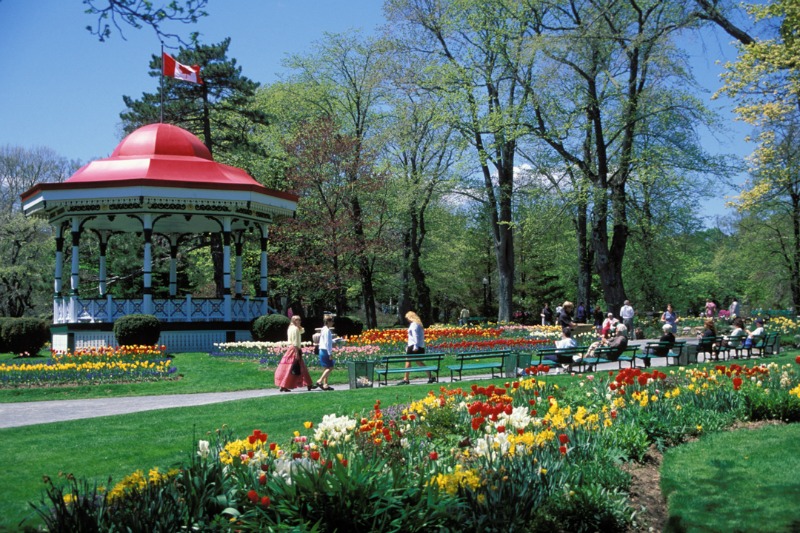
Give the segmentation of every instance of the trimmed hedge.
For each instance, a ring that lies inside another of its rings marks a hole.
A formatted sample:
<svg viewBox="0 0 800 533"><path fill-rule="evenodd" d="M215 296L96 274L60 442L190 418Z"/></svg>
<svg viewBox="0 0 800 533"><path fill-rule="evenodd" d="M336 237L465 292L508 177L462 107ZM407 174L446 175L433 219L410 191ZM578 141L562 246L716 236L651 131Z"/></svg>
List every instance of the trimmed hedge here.
<svg viewBox="0 0 800 533"><path fill-rule="evenodd" d="M9 352L18 355L37 356L46 343L50 341L50 332L48 323L42 319L32 318L10 318L4 317L0 323L0 348L3 353Z"/></svg>
<svg viewBox="0 0 800 533"><path fill-rule="evenodd" d="M132 314L121 317L114 322L113 331L117 342L120 346L133 345L144 345L151 346L157 344L161 333L161 326L160 322L154 315L140 314Z"/></svg>
<svg viewBox="0 0 800 533"><path fill-rule="evenodd" d="M251 327L251 333L253 340L264 342L275 342L286 341L287 337L287 330L290 324L290 319L284 315L278 314L271 314L261 316L255 319Z"/></svg>

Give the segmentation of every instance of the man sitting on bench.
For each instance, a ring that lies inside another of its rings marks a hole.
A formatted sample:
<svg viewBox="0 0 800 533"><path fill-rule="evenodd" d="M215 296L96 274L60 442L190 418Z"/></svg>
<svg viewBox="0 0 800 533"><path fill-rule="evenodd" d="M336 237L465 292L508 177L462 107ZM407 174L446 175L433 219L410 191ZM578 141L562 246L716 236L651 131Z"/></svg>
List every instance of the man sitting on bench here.
<svg viewBox="0 0 800 533"><path fill-rule="evenodd" d="M603 338L599 341L593 343L587 351L585 357L594 357L594 351L600 346L605 346L616 349L612 354L619 355L626 349L628 344L627 332L627 328L622 322L617 322L614 336L609 339Z"/></svg>

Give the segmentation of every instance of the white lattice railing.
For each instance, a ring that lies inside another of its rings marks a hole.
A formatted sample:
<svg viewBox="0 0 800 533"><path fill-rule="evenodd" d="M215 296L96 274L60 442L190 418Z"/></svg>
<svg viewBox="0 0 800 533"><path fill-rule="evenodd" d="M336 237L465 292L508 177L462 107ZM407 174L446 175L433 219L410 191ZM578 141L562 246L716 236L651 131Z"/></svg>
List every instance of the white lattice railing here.
<svg viewBox="0 0 800 533"><path fill-rule="evenodd" d="M150 305L152 314L164 322L249 321L267 312L265 298L223 299L197 298L187 297L178 299L153 299ZM131 314L144 313L146 305L144 299L114 299L110 296L102 299L85 299L74 297L55 298L53 314L55 324L113 322L120 317Z"/></svg>

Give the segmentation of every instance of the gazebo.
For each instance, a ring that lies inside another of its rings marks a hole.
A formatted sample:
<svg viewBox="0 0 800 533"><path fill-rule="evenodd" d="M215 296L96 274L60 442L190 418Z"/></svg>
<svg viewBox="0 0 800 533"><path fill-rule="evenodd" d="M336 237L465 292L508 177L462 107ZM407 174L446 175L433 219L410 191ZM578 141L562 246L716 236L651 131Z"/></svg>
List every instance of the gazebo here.
<svg viewBox="0 0 800 533"><path fill-rule="evenodd" d="M162 323L161 344L167 345L170 351L210 350L214 343L249 339L249 326L253 319L268 312L268 278L267 245L270 224L280 217L293 217L296 208L297 196L265 188L241 169L215 162L205 145L193 134L176 126L160 123L139 128L122 140L110 157L90 162L63 183L40 183L21 195L24 214L46 218L54 229L56 242L53 310L52 347L58 350L116 345L111 325L121 316L136 313L154 314ZM183 236L213 233L221 235L223 254L223 298L193 298L190 294L178 297L177 262L180 241ZM107 291L106 253L111 237L124 233L140 235L143 252L141 299L114 299ZM82 235L90 231L96 235L99 243L97 295L91 298L79 285L79 253ZM242 268L243 247L247 231L260 236L260 278L256 295L242 295ZM168 298L153 298L153 234L163 235L171 245ZM71 244L70 254L69 287L64 286L65 240L68 236ZM231 288L231 265L232 249L234 270Z"/></svg>

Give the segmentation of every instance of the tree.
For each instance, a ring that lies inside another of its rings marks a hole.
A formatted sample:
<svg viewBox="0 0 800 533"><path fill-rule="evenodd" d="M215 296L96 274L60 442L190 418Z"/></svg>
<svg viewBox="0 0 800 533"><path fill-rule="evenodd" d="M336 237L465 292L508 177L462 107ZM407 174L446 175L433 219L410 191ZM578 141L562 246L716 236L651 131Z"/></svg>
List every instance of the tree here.
<svg viewBox="0 0 800 533"><path fill-rule="evenodd" d="M421 87L440 94L449 105L449 119L461 136L473 148L483 189L483 198L490 216L492 237L498 276L498 321L511 320L515 280L513 203L515 158L519 138L530 131L523 125L522 116L532 96L529 83L536 50L527 46L528 24L533 10L519 2L472 0L450 0L439 2L424 0L390 0L387 4L387 16L395 25L408 53L420 57L420 64L425 64L427 77Z"/></svg>
<svg viewBox="0 0 800 533"><path fill-rule="evenodd" d="M533 95L527 118L530 130L562 158L564 167L592 186L587 200L592 209L591 245L605 300L611 309L618 310L626 296L623 275L625 253L630 233L628 186L637 169L639 157L639 136L658 121L654 119L660 114L681 112L691 115L694 111L693 102L675 100L671 107L645 106L657 91L671 91L680 95L691 81L676 56L671 37L691 22L680 6L668 1L643 2L572 3L568 9L558 2L530 2L533 13L527 21L527 30L546 58L538 64L538 75L524 77L525 69L512 67L521 82L525 81Z"/></svg>
<svg viewBox="0 0 800 533"><path fill-rule="evenodd" d="M200 18L208 15L204 10L208 0L185 0L181 2L174 0L158 7L148 0L83 0L83 5L88 6L84 13L97 16L95 25L90 25L85 28L103 42L112 35L112 25L119 33L121 37L125 39L120 23L139 29L145 26L150 27L162 42L173 39L183 44L187 44L176 34L168 33L164 28L164 22L175 22L189 24L196 23Z"/></svg>
<svg viewBox="0 0 800 533"><path fill-rule="evenodd" d="M739 102L735 110L741 119L760 130L756 139L758 146L750 161L753 178L734 204L740 211L757 213L771 235L772 252L780 257L787 276L794 306L800 305L800 155L796 150L800 121L800 68L797 62L800 52L800 6L792 0L777 0L747 7L760 31L766 35L762 38L753 37L730 22L730 18L705 2L698 1L707 17L739 40L739 54L736 62L727 64L720 93L729 96Z"/></svg>
<svg viewBox="0 0 800 533"><path fill-rule="evenodd" d="M284 276L293 282L297 292L311 299L314 308L325 307L332 297L338 315L347 312L347 288L353 272L357 270L358 240L353 231L349 212L351 188L349 182L353 176L362 174L357 167L363 160L358 153L358 140L342 134L331 119L323 118L307 122L286 145L286 151L291 157L288 175L300 197L296 219L273 231L273 240L280 245L280 252L275 255L275 260L282 268ZM367 186L366 180L361 180L359 186Z"/></svg>
<svg viewBox="0 0 800 533"><path fill-rule="evenodd" d="M52 294L52 287L49 283L50 277L43 273L52 271L48 264L53 256L54 245L47 222L36 219L28 219L21 211L20 194L38 183L63 181L76 171L80 164L57 155L52 149L44 147L29 149L13 146L0 147L0 316L22 316L26 314L46 315L51 312L49 304Z"/></svg>
<svg viewBox="0 0 800 533"><path fill-rule="evenodd" d="M449 177L460 149L453 141L454 132L443 120L442 101L428 94L402 89L403 85L398 83L399 90L394 101L388 128L392 133L387 147L392 159L390 163L399 182L395 185L400 202L393 205L400 215L399 227L402 235L403 260L401 277L403 281L398 309L398 320L412 307L409 299L401 296L409 295L408 280L414 280L415 309L425 324L434 322L431 290L421 263L428 229L426 221L428 210L441 192L442 186ZM398 71L409 72L399 67Z"/></svg>
<svg viewBox="0 0 800 533"><path fill-rule="evenodd" d="M78 161L65 159L48 147L37 147L28 149L18 146L7 145L0 148L0 212L8 214L21 210L20 195L38 183L53 182L62 182L78 169L80 165Z"/></svg>
<svg viewBox="0 0 800 533"><path fill-rule="evenodd" d="M378 107L383 100L382 79L383 50L374 40L363 40L359 36L329 35L318 45L313 55L292 57L286 64L297 71L296 81L317 89L315 99L306 103L319 109L321 113L335 121L345 135L356 140L353 165L345 169L351 171L346 176L347 180L349 211L355 243L355 258L357 262L365 314L365 325L368 329L377 327L374 280L374 267L379 247L381 223L370 224L368 220L369 211L364 204L369 202L368 187L362 189L361 180L369 175L376 176L378 170L370 168L372 150L370 144L379 124Z"/></svg>

